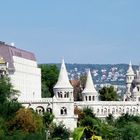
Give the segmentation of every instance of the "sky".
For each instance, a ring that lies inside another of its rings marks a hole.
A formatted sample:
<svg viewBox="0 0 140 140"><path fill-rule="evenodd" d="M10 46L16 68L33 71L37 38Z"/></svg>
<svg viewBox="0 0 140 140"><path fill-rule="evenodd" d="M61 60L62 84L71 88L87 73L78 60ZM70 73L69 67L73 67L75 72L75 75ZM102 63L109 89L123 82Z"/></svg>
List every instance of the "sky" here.
<svg viewBox="0 0 140 140"><path fill-rule="evenodd" d="M106 64L127 63L131 60L133 64L140 64L140 0L0 0L0 40L5 42L9 44L13 42L17 48L19 48L33 52L36 56L38 63L59 63L64 58L66 63L102 64Z"/></svg>

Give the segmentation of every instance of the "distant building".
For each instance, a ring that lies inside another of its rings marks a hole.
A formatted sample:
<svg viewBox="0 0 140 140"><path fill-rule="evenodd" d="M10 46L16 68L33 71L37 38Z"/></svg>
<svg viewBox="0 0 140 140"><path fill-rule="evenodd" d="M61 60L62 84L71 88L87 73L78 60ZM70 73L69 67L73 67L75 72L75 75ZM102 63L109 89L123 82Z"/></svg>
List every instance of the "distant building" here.
<svg viewBox="0 0 140 140"><path fill-rule="evenodd" d="M25 100L31 98L41 98L41 72L39 68L37 67L37 63L35 57L33 53L19 49L13 46L6 44L4 43L6 42L0 42L0 56L1 60L0 61L3 61L3 63L6 63L6 67L4 68L3 69L7 69L7 73L8 73L12 83L15 89L20 91L19 101L20 99ZM2 69L2 63L0 65L1 71Z"/></svg>

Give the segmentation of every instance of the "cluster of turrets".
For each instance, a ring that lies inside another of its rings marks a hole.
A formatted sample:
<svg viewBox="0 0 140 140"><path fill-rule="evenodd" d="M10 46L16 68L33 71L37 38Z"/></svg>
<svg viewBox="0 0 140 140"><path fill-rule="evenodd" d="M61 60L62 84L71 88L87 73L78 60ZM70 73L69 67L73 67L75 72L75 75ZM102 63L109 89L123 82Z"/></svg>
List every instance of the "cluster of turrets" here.
<svg viewBox="0 0 140 140"><path fill-rule="evenodd" d="M126 93L124 95L124 101L140 101L140 68L139 66L139 70L136 71L136 74L134 73L131 62L130 61L129 67L126 74Z"/></svg>
<svg viewBox="0 0 140 140"><path fill-rule="evenodd" d="M66 99L67 98L71 98L72 100L73 96L73 88L69 81L69 79L67 73L66 67L63 59L62 62L62 63L59 76L58 80L55 86L54 87L55 98L59 98L63 99L62 98ZM83 101L98 101L98 93L95 88L92 78L90 70L89 70L87 74L87 79L86 83L85 88L82 92L82 97Z"/></svg>

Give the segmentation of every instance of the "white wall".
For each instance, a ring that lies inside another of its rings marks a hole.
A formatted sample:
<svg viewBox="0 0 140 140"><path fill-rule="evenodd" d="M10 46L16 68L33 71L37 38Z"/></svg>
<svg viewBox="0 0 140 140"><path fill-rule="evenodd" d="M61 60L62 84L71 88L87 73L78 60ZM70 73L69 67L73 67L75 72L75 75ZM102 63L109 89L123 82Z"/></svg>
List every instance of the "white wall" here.
<svg viewBox="0 0 140 140"><path fill-rule="evenodd" d="M37 63L34 61L22 58L15 56L13 56L13 62L15 69L14 73L9 75L11 79L11 81L15 89L20 91L19 101L21 99L26 99L41 98L41 71L38 67L37 69Z"/></svg>

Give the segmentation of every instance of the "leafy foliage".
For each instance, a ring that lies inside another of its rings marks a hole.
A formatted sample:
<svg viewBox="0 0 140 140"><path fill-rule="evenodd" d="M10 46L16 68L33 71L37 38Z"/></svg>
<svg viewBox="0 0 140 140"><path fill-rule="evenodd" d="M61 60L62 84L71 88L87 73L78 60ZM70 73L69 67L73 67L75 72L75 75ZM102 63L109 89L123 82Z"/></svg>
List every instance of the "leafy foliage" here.
<svg viewBox="0 0 140 140"><path fill-rule="evenodd" d="M103 87L100 91L99 89L100 96L99 97L101 101L118 101L118 96L116 92L117 91L115 91L113 86L109 86L111 87Z"/></svg>
<svg viewBox="0 0 140 140"><path fill-rule="evenodd" d="M9 78L7 77L1 77L0 80L0 104L2 104L7 101L9 100L7 99L11 99L9 98L15 94L17 94L17 90L14 90Z"/></svg>
<svg viewBox="0 0 140 140"><path fill-rule="evenodd" d="M29 109L26 109L22 108L20 109L16 112L16 116L11 120L8 123L8 127L9 131L17 130L21 130L26 133L30 133L41 132L41 130L43 127L43 122L41 118L38 114L33 112Z"/></svg>
<svg viewBox="0 0 140 140"><path fill-rule="evenodd" d="M42 90L42 97L53 97L53 87L56 83L58 78L59 71L57 67L55 66L57 65L50 65L44 64L40 64L39 66L41 69L41 74Z"/></svg>
<svg viewBox="0 0 140 140"><path fill-rule="evenodd" d="M43 115L43 120L46 128L50 128L49 127L51 124L54 118L54 115L48 112L45 112Z"/></svg>
<svg viewBox="0 0 140 140"><path fill-rule="evenodd" d="M68 140L68 139L70 135L70 130L66 128L63 124L58 124L60 125L54 125L54 128L52 133L51 134L51 138L53 139L55 139L60 140L58 139L63 140Z"/></svg>

